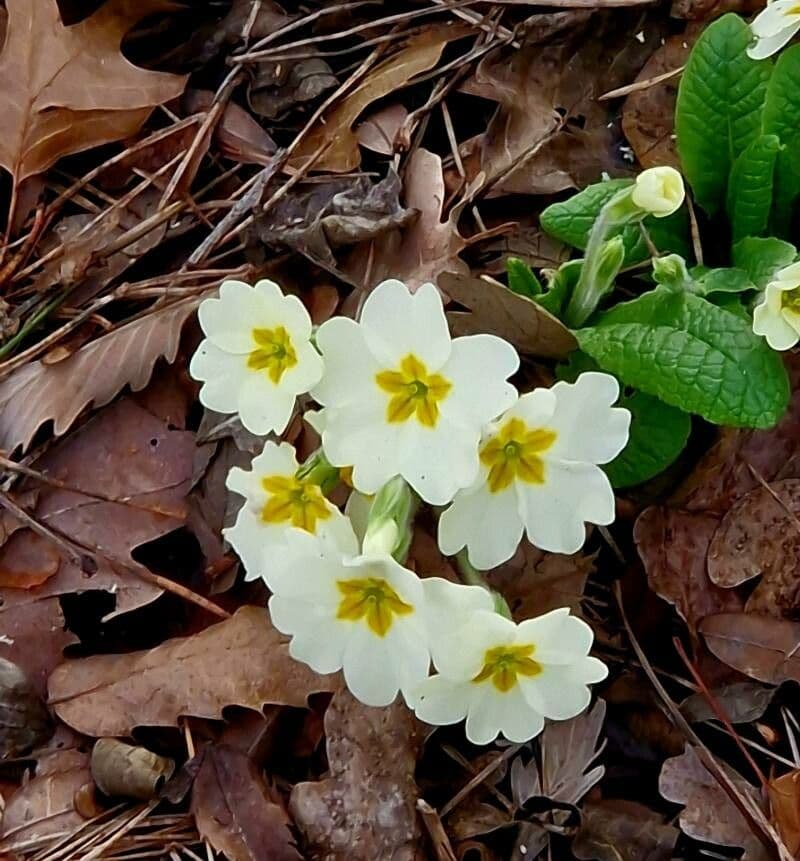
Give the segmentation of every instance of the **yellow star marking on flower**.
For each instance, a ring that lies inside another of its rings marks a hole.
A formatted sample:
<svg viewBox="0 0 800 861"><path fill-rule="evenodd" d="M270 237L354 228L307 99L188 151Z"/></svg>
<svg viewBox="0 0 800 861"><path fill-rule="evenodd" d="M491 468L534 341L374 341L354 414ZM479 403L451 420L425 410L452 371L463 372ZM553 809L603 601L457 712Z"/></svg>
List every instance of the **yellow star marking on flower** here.
<svg viewBox="0 0 800 861"><path fill-rule="evenodd" d="M270 494L270 498L262 508L261 517L265 523L287 523L315 534L317 521L328 519L331 515L320 487L312 482L299 479L294 476L276 475L263 478L261 483L265 491Z"/></svg>
<svg viewBox="0 0 800 861"><path fill-rule="evenodd" d="M472 679L473 683L481 683L491 679L493 685L501 692L505 693L513 689L516 684L518 675L533 677L542 672L542 666L530 657L535 651L534 645L519 645L517 646L499 646L488 649L485 653L483 669Z"/></svg>
<svg viewBox="0 0 800 861"><path fill-rule="evenodd" d="M282 325L273 329L257 328L252 329L252 337L257 347L248 356L248 367L256 371L266 370L272 382L277 385L285 371L297 365L297 356L290 335Z"/></svg>
<svg viewBox="0 0 800 861"><path fill-rule="evenodd" d="M401 599L387 581L381 578L368 577L368 578L337 581L337 586L343 597L338 607L337 618L342 620L357 621L364 619L371 630L380 637L384 637L391 627L394 616L408 615L414 612L414 607Z"/></svg>
<svg viewBox="0 0 800 861"><path fill-rule="evenodd" d="M781 297L781 305L782 309L786 309L792 313L796 314L800 314L800 288L797 288L782 292Z"/></svg>
<svg viewBox="0 0 800 861"><path fill-rule="evenodd" d="M496 493L505 489L517 478L532 484L543 484L545 480L544 463L538 455L550 448L558 437L554 431L543 428L529 428L520 418L510 418L497 433L484 444L480 452L481 462L489 468L488 486L491 492Z"/></svg>
<svg viewBox="0 0 800 861"><path fill-rule="evenodd" d="M427 427L435 427L439 417L439 402L445 400L453 385L440 374L429 374L424 363L412 354L408 354L400 363L400 369L383 371L377 374L375 378L377 385L392 396L387 407L387 422L398 423L406 421L414 415L421 424Z"/></svg>

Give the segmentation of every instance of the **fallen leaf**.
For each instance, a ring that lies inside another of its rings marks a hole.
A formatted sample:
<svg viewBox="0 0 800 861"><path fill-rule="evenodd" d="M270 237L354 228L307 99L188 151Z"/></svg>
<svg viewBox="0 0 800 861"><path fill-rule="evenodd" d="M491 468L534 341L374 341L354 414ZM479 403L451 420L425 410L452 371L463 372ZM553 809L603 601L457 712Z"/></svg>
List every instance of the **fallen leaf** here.
<svg viewBox="0 0 800 861"><path fill-rule="evenodd" d="M202 297L192 298L166 307L125 325L91 342L66 359L54 365L47 365L40 361L32 362L21 367L0 383L0 448L10 452L20 446L26 450L40 426L49 420L53 420L53 431L56 436L64 434L87 406L100 407L108 403L128 384L134 392L144 388L149 380L156 362L161 358L171 363L177 355L183 324L195 310Z"/></svg>
<svg viewBox="0 0 800 861"><path fill-rule="evenodd" d="M767 788L771 806L773 820L777 825L782 839L792 857L796 857L800 849L800 770L794 770L786 774L769 780Z"/></svg>
<svg viewBox="0 0 800 861"><path fill-rule="evenodd" d="M670 13L672 17L704 21L710 21L727 12L737 12L745 15L756 12L763 8L763 0L673 0Z"/></svg>
<svg viewBox="0 0 800 861"><path fill-rule="evenodd" d="M215 719L221 719L225 706L236 705L259 711L268 703L305 707L310 694L334 690L336 677L317 675L306 666L289 657L287 639L272 627L266 609L244 605L233 617L188 637L171 639L151 650L118 655L98 655L66 662L55 670L49 681L50 704L60 719L81 733L92 736L130 736L136 726L176 726L180 717L186 715Z"/></svg>
<svg viewBox="0 0 800 861"><path fill-rule="evenodd" d="M4 133L0 141L0 164L12 174L15 183L47 169L62 156L128 137L139 129L155 106L179 95L185 87L186 77L142 69L133 65L120 52L120 42L130 27L159 5L131 0L112 0L86 19L68 28L62 25L56 0L42 0L32 3L22 0L7 0L8 30L0 61L0 110L4 117Z"/></svg>
<svg viewBox="0 0 800 861"><path fill-rule="evenodd" d="M274 120L293 108L316 100L322 95L338 86L338 81L327 62L319 57L313 57L293 62L266 62L257 64L252 79L249 84L247 96L250 107L258 115Z"/></svg>
<svg viewBox="0 0 800 861"><path fill-rule="evenodd" d="M446 44L469 33L469 29L461 25L428 26L419 34L411 37L401 49L377 65L348 93L331 107L304 138L294 152L291 165L299 169L323 146L329 145L313 163L313 171L343 173L357 168L360 163L360 153L353 125L364 110L373 102L408 85L416 76L435 67Z"/></svg>
<svg viewBox="0 0 800 861"><path fill-rule="evenodd" d="M116 599L115 615L150 602L161 594L161 590L131 573L133 549L183 526L187 516L186 498L192 483L197 457L210 457L208 449L197 449L192 432L176 430L128 398L112 404L32 464L34 468L67 485L70 489L42 486L32 516L55 533L71 539L80 549L69 555L58 545L60 562L55 573L36 590L37 597L98 590L112 591ZM0 550L0 583L9 570L18 578L21 564L29 566L29 576L51 571L51 547L28 528L17 530ZM34 479L26 479L27 485L38 486ZM38 557L30 548L39 549Z"/></svg>
<svg viewBox="0 0 800 861"><path fill-rule="evenodd" d="M680 827L685 834L695 839L725 846L742 847L745 851L743 858L747 861L766 861L767 855L764 848L752 831L748 823L715 779L702 763L694 749L688 744L682 755L665 760L659 779L659 791L666 800L685 806L679 816ZM754 806L760 806L759 794L756 789L730 768L722 766L741 793L750 798Z"/></svg>
<svg viewBox="0 0 800 861"><path fill-rule="evenodd" d="M343 268L356 285L368 289L388 278L400 278L413 290L427 282L435 282L440 274L445 272L467 274L470 268L458 256L467 244L457 230L457 214L452 212L448 218L442 221L445 191L441 157L419 147L406 162L404 192L406 208L419 211L416 219L403 229L389 232L373 242L365 243L354 251Z"/></svg>
<svg viewBox="0 0 800 861"><path fill-rule="evenodd" d="M677 828L665 823L662 816L639 803L622 799L607 799L595 802L589 801L581 807L581 826L572 844L572 851L576 858L587 861L666 861L672 857L679 833Z"/></svg>
<svg viewBox="0 0 800 861"><path fill-rule="evenodd" d="M112 738L101 738L95 744L92 750L90 764L92 776L97 788L107 796L138 799L146 801L155 798L159 791L172 775L175 768L174 760L160 756L141 746L133 746Z"/></svg>
<svg viewBox="0 0 800 861"><path fill-rule="evenodd" d="M779 688L769 687L749 681L742 681L724 685L711 691L714 699L721 707L731 723L750 723L761 718L771 703ZM706 696L699 692L690 696L681 703L681 711L686 719L692 722L702 722L718 719Z"/></svg>
<svg viewBox="0 0 800 861"><path fill-rule="evenodd" d="M232 861L300 861L301 857L295 846L286 814L281 806L270 798L262 775L250 758L236 749L223 745L215 745L206 749L200 769L194 783L191 807L200 835L217 851Z"/></svg>
<svg viewBox="0 0 800 861"><path fill-rule="evenodd" d="M355 133L360 145L374 152L384 155L393 155L395 147L395 140L408 115L407 109L401 103L392 103L372 113L362 122L356 126Z"/></svg>
<svg viewBox="0 0 800 861"><path fill-rule="evenodd" d="M634 539L651 587L658 595L673 604L692 632L696 632L698 624L707 616L718 613L733 612L742 608L742 601L735 592L715 586L708 577L706 562L708 548L720 520L712 514L690 512L655 506L647 509L638 517L634 529Z"/></svg>
<svg viewBox="0 0 800 861"><path fill-rule="evenodd" d="M800 479L789 479L775 482L768 487L759 486L739 499L724 516L710 543L707 563L709 576L714 583L725 588L731 588L759 575L763 577L748 599L745 609L749 612L769 613L778 617L792 615L798 605L798 588L797 570L800 562Z"/></svg>
<svg viewBox="0 0 800 861"><path fill-rule="evenodd" d="M676 74L668 79L636 91L627 96L623 107L622 128L641 166L645 168L663 165L669 165L679 169L680 164L675 145L674 125L675 103L681 74ZM653 53L637 77L635 83L646 82L666 73L681 69L685 65L694 42L701 32L699 28L689 27L685 33L670 37Z"/></svg>
<svg viewBox="0 0 800 861"><path fill-rule="evenodd" d="M452 299L467 308L468 312L450 311L448 317L453 335L461 335L488 332L506 339L523 353L552 358L564 358L578 346L572 333L555 317L535 302L513 292L498 282L488 279L443 273L438 280L439 287Z"/></svg>
<svg viewBox="0 0 800 861"><path fill-rule="evenodd" d="M755 613L724 613L706 617L699 628L711 652L728 665L757 680L771 684L779 684L788 680L800 681L800 623Z"/></svg>
<svg viewBox="0 0 800 861"><path fill-rule="evenodd" d="M49 716L43 702L20 667L6 659L0 658L0 761L8 757L14 757L43 743L52 735L53 729Z"/></svg>
<svg viewBox="0 0 800 861"><path fill-rule="evenodd" d="M330 777L317 783L299 783L293 789L290 802L290 812L310 848L312 857L321 857L331 861L373 861L377 859L412 861L421 855L421 832L416 810L418 792L413 776L423 736L412 713L400 702L385 708L370 708L356 701L348 692L341 690L334 697L325 715L325 729Z"/></svg>

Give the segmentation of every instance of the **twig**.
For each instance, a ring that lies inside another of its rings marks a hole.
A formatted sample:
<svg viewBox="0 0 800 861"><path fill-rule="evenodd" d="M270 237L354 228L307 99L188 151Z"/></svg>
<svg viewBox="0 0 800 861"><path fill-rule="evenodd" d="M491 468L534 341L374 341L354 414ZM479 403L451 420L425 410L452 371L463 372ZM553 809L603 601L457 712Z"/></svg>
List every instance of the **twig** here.
<svg viewBox="0 0 800 861"><path fill-rule="evenodd" d="M681 66L645 80L635 82L609 91L599 96L596 101L604 101L626 96L632 93L642 91L672 78L682 73L685 68L685 64Z"/></svg>

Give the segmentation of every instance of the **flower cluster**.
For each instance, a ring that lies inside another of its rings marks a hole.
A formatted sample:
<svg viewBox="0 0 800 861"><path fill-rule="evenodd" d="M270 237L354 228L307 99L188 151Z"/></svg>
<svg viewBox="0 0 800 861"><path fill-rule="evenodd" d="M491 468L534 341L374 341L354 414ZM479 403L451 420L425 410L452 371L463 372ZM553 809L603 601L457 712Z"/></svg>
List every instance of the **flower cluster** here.
<svg viewBox="0 0 800 861"><path fill-rule="evenodd" d="M587 523L608 524L614 519L614 494L602 469L627 443L630 413L614 405L620 393L614 377L593 372L521 395L509 380L520 367L517 352L508 342L488 334L451 338L438 289L427 283L412 294L401 281L381 283L367 298L358 321L336 316L315 330L301 302L265 280L253 287L231 280L201 306L199 318L206 337L193 358L190 371L201 383L200 400L214 410L237 413L245 428L262 435L284 432L299 403L321 405L304 416L321 436L322 449L301 465L291 444L268 441L249 469L232 468L227 487L244 499L234 525L224 533L244 564L247 578L262 578L271 592L269 607L274 626L291 637L290 654L322 674L342 671L350 691L368 705L387 705L400 693L422 719L438 725L466 719L467 736L476 743L488 743L500 734L516 742L539 733L545 718L562 719L578 714L589 702L589 685L605 677L605 665L589 656L592 629L563 609L516 625L487 588L418 575L403 565L418 503L441 507L438 544L474 575L510 559L524 537L542 549L572 554L584 544ZM327 496L344 477L353 490L344 514Z"/></svg>

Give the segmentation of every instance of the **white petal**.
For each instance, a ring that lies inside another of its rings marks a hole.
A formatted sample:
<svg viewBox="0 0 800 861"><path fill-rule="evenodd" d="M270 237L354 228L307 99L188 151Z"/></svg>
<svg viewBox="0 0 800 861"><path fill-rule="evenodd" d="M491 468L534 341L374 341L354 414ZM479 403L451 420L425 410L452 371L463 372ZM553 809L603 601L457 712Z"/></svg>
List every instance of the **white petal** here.
<svg viewBox="0 0 800 861"><path fill-rule="evenodd" d="M516 634L516 625L510 620L492 611L476 610L470 613L466 624L455 630L452 635L442 638L436 645L437 669L444 675L454 680L471 681L484 667L486 651L499 645L505 645L513 642Z"/></svg>
<svg viewBox="0 0 800 861"><path fill-rule="evenodd" d="M359 549L359 541L348 517L344 515L329 502L328 507L331 512L331 517L326 520L318 520L316 526L316 534L326 543L341 554L350 555L357 554Z"/></svg>
<svg viewBox="0 0 800 861"><path fill-rule="evenodd" d="M519 369L519 357L515 349L503 339L487 334L458 337L453 342L450 358L441 370L442 375L453 384L453 389L440 405L442 413L454 422L468 426L483 426L511 407L517 399L517 390L506 380Z"/></svg>
<svg viewBox="0 0 800 861"><path fill-rule="evenodd" d="M224 413L237 412L240 389L251 374L242 357L222 351L207 339L200 343L191 360L189 370L194 379L205 382L201 389L199 397L201 402L210 409Z"/></svg>
<svg viewBox="0 0 800 861"><path fill-rule="evenodd" d="M754 333L765 337L769 346L773 349L781 351L791 349L800 339L800 335L779 310L777 313L770 308L769 293L764 300L753 309L753 329Z"/></svg>
<svg viewBox="0 0 800 861"><path fill-rule="evenodd" d="M340 597L336 583L343 575L342 561L339 553L317 536L296 528L286 528L282 543L271 548L265 559L264 579L275 594L330 606L337 605Z"/></svg>
<svg viewBox="0 0 800 861"><path fill-rule="evenodd" d="M240 419L245 428L255 434L263 436L271 432L281 434L286 428L292 416L296 399L295 394L276 385L264 374L251 374L241 387L239 394L238 410Z"/></svg>
<svg viewBox="0 0 800 861"><path fill-rule="evenodd" d="M280 384L282 388L296 394L302 394L311 390L320 380L323 374L323 360L314 347L308 341L295 343L297 359L297 364L285 371L281 377Z"/></svg>
<svg viewBox="0 0 800 861"><path fill-rule="evenodd" d="M796 289L800 284L800 262L796 262L788 265L775 273L773 283L779 284L783 290ZM797 26L800 28L800 21Z"/></svg>
<svg viewBox="0 0 800 861"><path fill-rule="evenodd" d="M346 684L353 695L363 703L373 706L387 706L394 701L401 686L398 659L388 637L378 637L362 624L354 624L352 633L345 648L343 659L343 671Z"/></svg>
<svg viewBox="0 0 800 861"><path fill-rule="evenodd" d="M474 611L481 610L491 612L494 608L492 596L488 590L479 586L468 586L451 582L439 577L432 577L421 580L424 593L423 614L430 650L434 663L438 666L438 657L440 645L443 641L471 625L471 615Z"/></svg>
<svg viewBox="0 0 800 861"><path fill-rule="evenodd" d="M276 283L266 280L260 280L255 286L256 292L265 299L265 304L269 309L270 318L268 321L269 327L282 326L286 329L295 345L306 342L310 339L312 331L312 322L309 314L299 297L292 295L284 295Z"/></svg>
<svg viewBox="0 0 800 861"><path fill-rule="evenodd" d="M594 637L592 629L586 622L569 614L568 608L559 608L539 617L523 621L518 625L517 643L533 643L535 647L534 659L541 663L552 664L569 664L585 657L591 648Z"/></svg>
<svg viewBox="0 0 800 861"><path fill-rule="evenodd" d="M480 570L488 570L501 564L513 556L522 538L524 526L519 510L517 493L514 484L499 493L491 493L486 483L458 493L450 507L440 515L438 536L440 549L447 555L454 555L463 547L467 546L469 562Z"/></svg>
<svg viewBox="0 0 800 861"><path fill-rule="evenodd" d="M761 60L766 59L773 55L786 45L800 29L800 22L782 28L772 35L757 36L755 43L747 48L746 52L750 59L757 60ZM750 29L754 29L753 24Z"/></svg>
<svg viewBox="0 0 800 861"><path fill-rule="evenodd" d="M342 406L348 404L377 399L380 391L375 381L375 375L383 370L367 347L361 327L352 320L342 317L334 317L322 324L317 333L316 342L323 356L324 370L322 380L312 389L312 397L324 406ZM381 401L385 406L385 397Z"/></svg>
<svg viewBox="0 0 800 861"><path fill-rule="evenodd" d="M369 515L373 501L373 497L364 494L354 489L350 494L345 505L345 514L349 519L353 529L359 541L359 546L364 537L367 528Z"/></svg>
<svg viewBox="0 0 800 861"><path fill-rule="evenodd" d="M757 37L774 36L796 22L796 16L786 14L797 6L795 0L775 0L759 13L750 25L752 33Z"/></svg>
<svg viewBox="0 0 800 861"><path fill-rule="evenodd" d="M444 505L451 501L459 489L469 486L474 482L479 470L478 448L480 432L479 426L470 430L456 425L441 416L435 428L424 427L413 420L403 423L407 434L399 472L424 501L434 505Z"/></svg>
<svg viewBox="0 0 800 861"><path fill-rule="evenodd" d="M211 342L224 351L237 354L247 354L255 348L252 333L256 320L260 318L264 309L263 303L252 287L241 281L229 280L220 285L220 298L210 298L203 301L198 310L198 319L204 332Z"/></svg>
<svg viewBox="0 0 800 861"><path fill-rule="evenodd" d="M265 502L268 494L263 489L261 482L264 477L277 475L286 476L293 476L298 468L294 447L284 442L279 445L271 441L267 441L262 450L252 461L250 470L245 470L235 466L230 470L226 480L226 486L231 490L245 497L251 502L261 505Z"/></svg>
<svg viewBox="0 0 800 861"><path fill-rule="evenodd" d="M509 417L519 417L529 426L533 428L549 426L557 405L557 399L552 389L536 388L530 392L523 394L514 405L501 420L500 425Z"/></svg>
<svg viewBox="0 0 800 861"><path fill-rule="evenodd" d="M407 354L412 354L424 362L430 372L438 371L449 358L451 347L451 339L440 295L434 284L424 284L412 295L403 282L392 279L380 283L368 297L363 307L360 320L365 338L371 352L388 368L395 368Z"/></svg>
<svg viewBox="0 0 800 861"><path fill-rule="evenodd" d="M536 546L543 550L570 554L578 551L585 541L585 522L605 525L613 522L615 510L614 494L607 477L599 467L589 464L560 463L547 460L545 467L545 483L541 485L518 482L517 487L525 505L524 515L528 539Z"/></svg>
<svg viewBox="0 0 800 861"><path fill-rule="evenodd" d="M234 525L222 531L225 537L240 558L244 566L246 574L245 579L249 581L263 576L264 572L266 545L271 541L277 540L273 529L269 528L245 503L239 511Z"/></svg>
<svg viewBox="0 0 800 861"><path fill-rule="evenodd" d="M580 714L588 705L591 699L591 694L589 688L571 674L571 666L554 666L544 666L542 673L533 677L518 676L519 686L525 698L530 705L548 719L565 720Z"/></svg>
<svg viewBox="0 0 800 861"><path fill-rule="evenodd" d="M544 724L543 718L526 700L518 685L505 693L500 693L490 682L480 686L481 696L473 698L466 721L466 734L468 739L475 744L484 745L493 742L501 732L510 741L519 743L524 742L536 736L542 731Z"/></svg>
<svg viewBox="0 0 800 861"><path fill-rule="evenodd" d="M606 373L588 372L580 375L574 383L558 382L550 389L556 397L556 407L549 426L558 433L556 441L548 451L548 456L559 459L604 464L609 462L620 453L627 443L631 416L628 410L620 408L612 408L619 395L619 385L614 377Z"/></svg>
<svg viewBox="0 0 800 861"><path fill-rule="evenodd" d="M304 629L294 637L290 645L290 653L292 657L307 664L317 672L326 674L334 672L342 668L344 652L347 642L346 633L342 626L319 619L314 629ZM270 609L272 613L272 600L278 603L279 599L271 599ZM274 624L281 629L273 620Z"/></svg>
<svg viewBox="0 0 800 861"><path fill-rule="evenodd" d="M478 689L470 682L461 682L452 680L440 675L434 675L424 680L409 696L409 704L415 711L417 717L428 724L436 726L454 724L465 718L474 694Z"/></svg>

